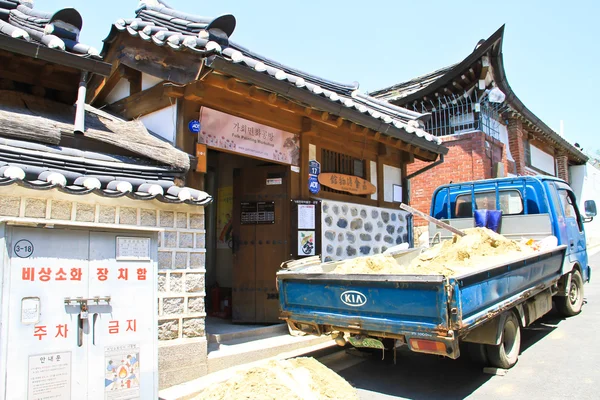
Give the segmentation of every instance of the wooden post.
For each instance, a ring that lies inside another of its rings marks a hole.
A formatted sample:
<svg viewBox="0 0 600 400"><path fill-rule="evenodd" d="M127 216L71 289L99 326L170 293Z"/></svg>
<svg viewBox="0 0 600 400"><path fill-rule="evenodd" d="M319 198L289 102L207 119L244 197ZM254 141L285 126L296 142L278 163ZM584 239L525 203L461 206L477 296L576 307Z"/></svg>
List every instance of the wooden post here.
<svg viewBox="0 0 600 400"><path fill-rule="evenodd" d="M177 99L177 123L175 143L176 147L185 152L192 155L196 153L197 134L190 131L188 127L189 121L199 119L200 113L200 106L197 102L186 100L184 97ZM204 174L195 171L192 165L186 177L186 186L200 190L204 190Z"/></svg>

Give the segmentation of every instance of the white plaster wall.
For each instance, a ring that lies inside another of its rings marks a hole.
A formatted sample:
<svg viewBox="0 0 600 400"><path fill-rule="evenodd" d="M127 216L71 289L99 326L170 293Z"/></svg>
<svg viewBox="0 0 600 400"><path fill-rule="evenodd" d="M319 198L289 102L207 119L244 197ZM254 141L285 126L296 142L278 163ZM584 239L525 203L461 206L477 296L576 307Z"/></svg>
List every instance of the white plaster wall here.
<svg viewBox="0 0 600 400"><path fill-rule="evenodd" d="M161 82L162 82L162 79L153 76L145 73L142 73L142 90L145 90L152 87Z"/></svg>
<svg viewBox="0 0 600 400"><path fill-rule="evenodd" d="M600 206L600 170L594 167L590 164L579 166L574 166L570 167L570 184L573 189L578 201L578 205L582 213L584 213L584 202L587 200L595 200L599 208ZM590 222L584 224L588 245L600 244L600 217L596 217Z"/></svg>
<svg viewBox="0 0 600 400"><path fill-rule="evenodd" d="M555 160L553 156L545 152L533 145L530 145L531 159L531 166L532 166L549 174L554 176L556 175L555 168Z"/></svg>
<svg viewBox="0 0 600 400"><path fill-rule="evenodd" d="M377 180L377 163L374 161L370 161L370 182L377 188L378 183ZM377 189L371 196L372 201L373 200L377 200Z"/></svg>
<svg viewBox="0 0 600 400"><path fill-rule="evenodd" d="M140 119L147 129L158 135L172 143L175 138L176 125L177 107L175 103L174 105L143 116Z"/></svg>
<svg viewBox="0 0 600 400"><path fill-rule="evenodd" d="M402 185L401 173L401 169L399 168L387 165L384 164L383 169L384 198L384 201L389 202L393 202L393 185Z"/></svg>
<svg viewBox="0 0 600 400"><path fill-rule="evenodd" d="M106 102L110 104L120 100L130 95L130 86L129 82L125 79L121 79L108 95L106 98Z"/></svg>

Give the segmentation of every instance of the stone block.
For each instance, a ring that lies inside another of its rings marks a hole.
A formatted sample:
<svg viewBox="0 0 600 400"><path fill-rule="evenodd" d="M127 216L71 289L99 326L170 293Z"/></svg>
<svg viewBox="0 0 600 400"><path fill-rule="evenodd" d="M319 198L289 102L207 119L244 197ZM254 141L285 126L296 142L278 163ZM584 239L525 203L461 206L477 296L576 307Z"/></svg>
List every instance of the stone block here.
<svg viewBox="0 0 600 400"><path fill-rule="evenodd" d="M116 207L102 206L100 207L99 216L99 222L102 223L114 224L115 223L116 211Z"/></svg>
<svg viewBox="0 0 600 400"><path fill-rule="evenodd" d="M184 312L184 298L163 298L163 309L162 311L164 315L168 315L181 314Z"/></svg>
<svg viewBox="0 0 600 400"><path fill-rule="evenodd" d="M168 228L174 227L174 212L166 211L160 211L160 226L163 227L170 227Z"/></svg>
<svg viewBox="0 0 600 400"><path fill-rule="evenodd" d="M186 292L191 293L203 292L205 288L205 279L203 273L196 274L192 273L187 273L185 279L186 281L185 286Z"/></svg>
<svg viewBox="0 0 600 400"><path fill-rule="evenodd" d="M172 342L164 341L159 343L158 354L159 387L161 390L169 387L196 379L203 376L207 375L208 371L207 364L207 342L205 338L196 338L192 339L183 339Z"/></svg>
<svg viewBox="0 0 600 400"><path fill-rule="evenodd" d="M205 225L204 224L204 214L200 214L194 213L195 214L190 214L190 228L193 229L204 229Z"/></svg>
<svg viewBox="0 0 600 400"><path fill-rule="evenodd" d="M121 207L120 210L119 224L133 225L137 225L137 210L136 208L126 207Z"/></svg>
<svg viewBox="0 0 600 400"><path fill-rule="evenodd" d="M168 231L164 232L164 247L169 248L176 248L177 246L177 232L173 231Z"/></svg>
<svg viewBox="0 0 600 400"><path fill-rule="evenodd" d="M142 226L156 226L156 221L157 223L156 216L157 212L155 210L143 209L140 212L140 221Z"/></svg>
<svg viewBox="0 0 600 400"><path fill-rule="evenodd" d="M46 212L46 206L47 204L45 199L34 199L28 198L26 200L25 211L24 216L31 218L45 218Z"/></svg>
<svg viewBox="0 0 600 400"><path fill-rule="evenodd" d="M166 274L162 273L158 273L158 278L157 282L158 286L158 292L166 292L167 290L167 279Z"/></svg>
<svg viewBox="0 0 600 400"><path fill-rule="evenodd" d="M188 253L186 252L176 252L175 259L175 269L186 269L188 266Z"/></svg>
<svg viewBox="0 0 600 400"><path fill-rule="evenodd" d="M94 222L95 218L95 213L96 207L93 205L81 203L76 203L76 221L85 222Z"/></svg>
<svg viewBox="0 0 600 400"><path fill-rule="evenodd" d="M193 248L193 234L191 233L186 233L180 232L179 235L179 248Z"/></svg>
<svg viewBox="0 0 600 400"><path fill-rule="evenodd" d="M20 210L20 197L4 196L0 196L0 215L5 216L19 216Z"/></svg>
<svg viewBox="0 0 600 400"><path fill-rule="evenodd" d="M158 268L161 269L172 269L172 252L168 251L159 251L158 254Z"/></svg>
<svg viewBox="0 0 600 400"><path fill-rule="evenodd" d="M187 217L187 213L177 212L176 215L176 227L179 228L187 228L187 222L188 218Z"/></svg>
<svg viewBox="0 0 600 400"><path fill-rule="evenodd" d="M169 290L171 292L178 292L180 293L184 291L183 287L184 277L183 279L183 274L179 273L171 273L170 275Z"/></svg>
<svg viewBox="0 0 600 400"><path fill-rule="evenodd" d="M196 238L195 243L195 247L199 249L204 249L206 246L206 238L204 233L196 233L195 236Z"/></svg>
<svg viewBox="0 0 600 400"><path fill-rule="evenodd" d="M205 259L206 261L205 253L190 253L190 268L197 269L206 267L205 266Z"/></svg>
<svg viewBox="0 0 600 400"><path fill-rule="evenodd" d="M205 312L205 308L204 297L189 297L188 299L187 312L192 313L201 313Z"/></svg>
<svg viewBox="0 0 600 400"><path fill-rule="evenodd" d="M70 220L71 218L72 207L73 203L69 201L59 201L53 200L51 203L51 218L54 219L66 220Z"/></svg>
<svg viewBox="0 0 600 400"><path fill-rule="evenodd" d="M169 320L162 320L158 322L158 340L171 340L179 338L179 319L171 319Z"/></svg>
<svg viewBox="0 0 600 400"><path fill-rule="evenodd" d="M205 336L205 322L203 316L198 318L188 318L183 320L182 332L183 338L190 338L201 337Z"/></svg>

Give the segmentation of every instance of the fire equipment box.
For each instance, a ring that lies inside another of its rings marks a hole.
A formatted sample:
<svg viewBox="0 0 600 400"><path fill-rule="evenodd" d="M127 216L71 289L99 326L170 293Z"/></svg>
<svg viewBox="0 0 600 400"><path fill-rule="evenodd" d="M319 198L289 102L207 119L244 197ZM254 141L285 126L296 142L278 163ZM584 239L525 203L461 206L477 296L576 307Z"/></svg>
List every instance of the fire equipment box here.
<svg viewBox="0 0 600 400"><path fill-rule="evenodd" d="M61 400L95 399L114 400L158 398L156 270L157 241L155 231L112 231L81 227L30 227L0 224L0 248L4 250L0 265L0 346L0 392L3 398L17 400L51 399Z"/></svg>

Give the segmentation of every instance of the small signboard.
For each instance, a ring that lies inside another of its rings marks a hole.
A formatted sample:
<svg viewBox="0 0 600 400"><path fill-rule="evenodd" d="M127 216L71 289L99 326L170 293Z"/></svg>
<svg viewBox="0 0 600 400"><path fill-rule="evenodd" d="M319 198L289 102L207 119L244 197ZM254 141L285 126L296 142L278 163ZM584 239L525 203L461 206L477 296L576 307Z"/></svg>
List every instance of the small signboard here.
<svg viewBox="0 0 600 400"><path fill-rule="evenodd" d="M262 201L260 202L243 202L240 204L241 208L241 225L264 224L271 224L275 223L275 202L268 202Z"/></svg>
<svg viewBox="0 0 600 400"><path fill-rule="evenodd" d="M319 175L318 180L320 184L335 190L347 192L356 195L368 195L376 193L376 187L370 182L362 178L355 176L336 173L323 173Z"/></svg>
<svg viewBox="0 0 600 400"><path fill-rule="evenodd" d="M319 162L315 160L309 160L309 180L308 178L309 191L313 194L318 194L320 190L320 185L318 179L321 170L321 166Z"/></svg>
<svg viewBox="0 0 600 400"><path fill-rule="evenodd" d="M192 120L188 122L188 128L192 133L196 133L200 132L201 126L199 121L195 119Z"/></svg>
<svg viewBox="0 0 600 400"><path fill-rule="evenodd" d="M295 259L317 255L321 253L321 200L292 200L291 209L291 248L294 253L289 255Z"/></svg>
<svg viewBox="0 0 600 400"><path fill-rule="evenodd" d="M127 261L150 260L150 238L136 237L116 237L116 261Z"/></svg>
<svg viewBox="0 0 600 400"><path fill-rule="evenodd" d="M61 400L71 400L71 352L58 352L29 356L28 369L28 400L34 400L52 399Z"/></svg>
<svg viewBox="0 0 600 400"><path fill-rule="evenodd" d="M196 160L197 160L195 168L194 168L196 172L202 173L206 173L207 171L207 148L205 144L197 143L196 146Z"/></svg>

